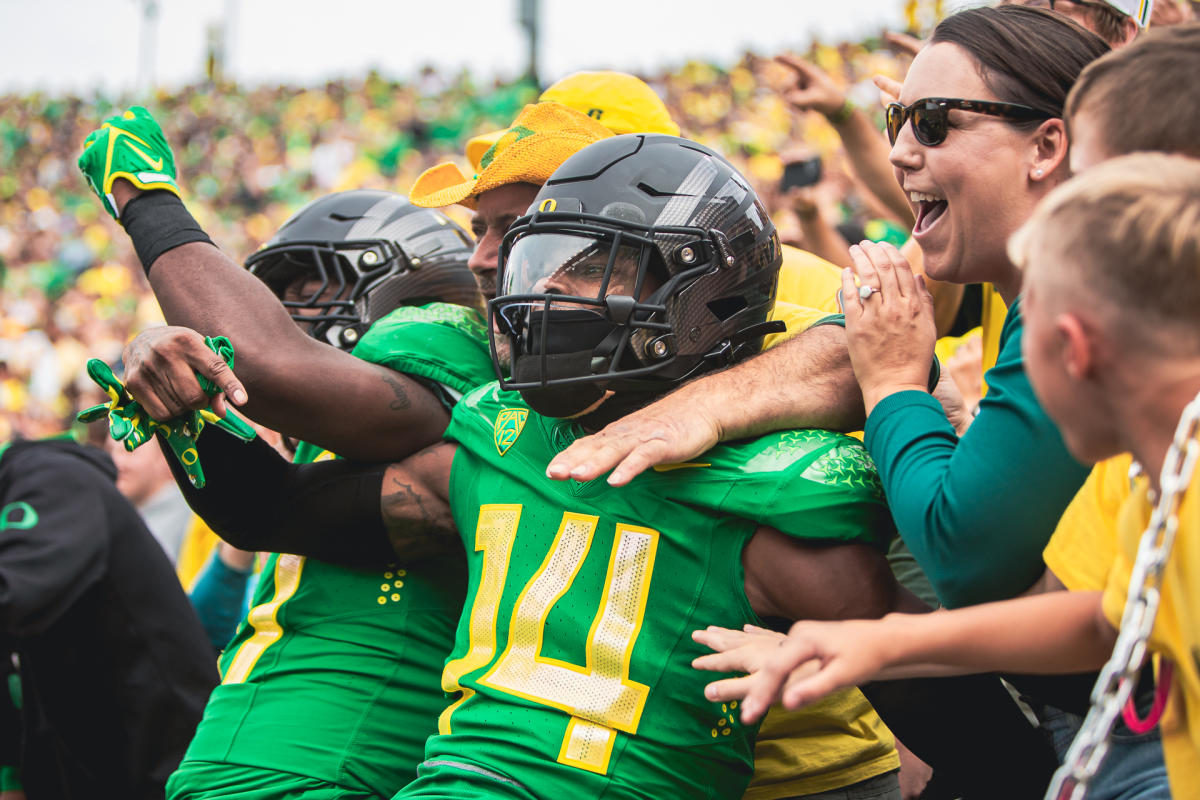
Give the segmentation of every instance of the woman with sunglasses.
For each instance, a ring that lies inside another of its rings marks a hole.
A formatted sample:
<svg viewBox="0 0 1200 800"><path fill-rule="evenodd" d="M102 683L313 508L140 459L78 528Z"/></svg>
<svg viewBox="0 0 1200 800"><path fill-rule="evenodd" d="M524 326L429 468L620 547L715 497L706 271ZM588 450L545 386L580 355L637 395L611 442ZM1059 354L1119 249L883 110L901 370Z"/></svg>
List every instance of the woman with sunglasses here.
<svg viewBox="0 0 1200 800"><path fill-rule="evenodd" d="M1096 36L1047 11L1014 5L965 11L943 20L910 68L899 101L886 110L892 164L917 216L913 234L922 251L927 276L955 283L992 282L1009 307L995 367L987 373L988 393L961 439L948 422L941 404L924 389L935 338L932 305L922 283L895 248L867 243L851 248L857 281L846 271L843 290L850 355L868 412L865 441L878 466L899 531L947 607L1009 598L1033 589L1059 588L1040 557L1060 516L1086 477L1087 469L1070 457L1055 425L1037 402L1024 371L1021 349L1021 273L1008 257L1006 242L1048 192L1068 178L1067 135L1062 116L1066 96L1082 68L1109 48ZM1090 798L1169 798L1159 743L1150 737L1119 740ZM1071 684L1046 681L1020 684L1053 705L1083 706L1090 679ZM1044 715L1061 758L1077 723L1052 707Z"/></svg>
<svg viewBox="0 0 1200 800"><path fill-rule="evenodd" d="M996 367L988 373L989 394L961 440L948 425L941 404L925 391L933 340L932 317L900 278L909 268L896 250L868 243L851 248L859 285L847 281L845 299L849 348L868 414L866 440L881 470L898 527L947 606L959 606L1014 596L1030 587L1042 573L1041 550L1087 470L1069 457L1054 425L1040 408L1024 375L1020 351L1020 273L1006 253L1007 237L1027 218L1042 197L1067 178L1067 135L1061 115L1067 93L1082 68L1108 49L1098 38L1053 13L1017 6L967 10L943 20L909 70L899 102L888 107L887 120L896 177L912 203L916 219L912 235L922 251L928 277L956 283L991 282L1010 307Z"/></svg>

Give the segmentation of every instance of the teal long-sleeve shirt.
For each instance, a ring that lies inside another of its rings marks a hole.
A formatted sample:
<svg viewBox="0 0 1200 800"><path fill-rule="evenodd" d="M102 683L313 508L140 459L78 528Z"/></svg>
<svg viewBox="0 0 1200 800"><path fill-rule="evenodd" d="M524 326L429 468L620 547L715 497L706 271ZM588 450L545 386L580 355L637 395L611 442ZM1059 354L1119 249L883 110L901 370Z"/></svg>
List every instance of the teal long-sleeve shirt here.
<svg viewBox="0 0 1200 800"><path fill-rule="evenodd" d="M906 391L887 396L872 411L865 426L865 444L876 462L897 528L945 606L957 607L1013 597L1031 586L1045 570L1041 554L1063 512L1089 472L1070 456L1056 427L1037 401L1023 367L1021 352L1022 319L1019 297L1004 320L997 363L987 374L989 392L980 404L979 414L963 437L958 437L937 400L924 392Z"/></svg>

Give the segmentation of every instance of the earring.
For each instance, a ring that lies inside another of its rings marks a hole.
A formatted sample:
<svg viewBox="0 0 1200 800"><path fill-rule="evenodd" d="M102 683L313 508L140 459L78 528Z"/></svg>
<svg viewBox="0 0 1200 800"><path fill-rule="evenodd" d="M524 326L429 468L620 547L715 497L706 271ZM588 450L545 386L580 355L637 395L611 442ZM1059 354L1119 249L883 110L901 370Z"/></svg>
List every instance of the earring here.
<svg viewBox="0 0 1200 800"><path fill-rule="evenodd" d="M1034 178L1039 178L1043 177L1044 171L1040 168L1036 168L1032 173Z"/></svg>

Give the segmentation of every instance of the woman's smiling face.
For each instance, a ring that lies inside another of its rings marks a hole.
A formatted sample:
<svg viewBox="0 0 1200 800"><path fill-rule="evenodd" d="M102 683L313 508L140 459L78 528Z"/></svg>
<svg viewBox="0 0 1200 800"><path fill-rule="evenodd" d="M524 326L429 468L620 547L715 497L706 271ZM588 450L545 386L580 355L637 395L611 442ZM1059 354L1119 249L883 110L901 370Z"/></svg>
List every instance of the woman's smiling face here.
<svg viewBox="0 0 1200 800"><path fill-rule="evenodd" d="M939 146L924 146L915 139L910 122L904 124L891 151L891 161L917 217L913 236L922 248L926 273L934 279L961 283L1003 280L1012 270L1005 251L1006 239L1029 215L1045 188L1030 181L1037 153L1034 133L1014 127L1002 118L959 110L950 110L948 136ZM967 51L952 43L939 43L926 47L915 59L904 82L900 102L905 105L930 97L1006 101L989 90L980 74L978 63Z"/></svg>

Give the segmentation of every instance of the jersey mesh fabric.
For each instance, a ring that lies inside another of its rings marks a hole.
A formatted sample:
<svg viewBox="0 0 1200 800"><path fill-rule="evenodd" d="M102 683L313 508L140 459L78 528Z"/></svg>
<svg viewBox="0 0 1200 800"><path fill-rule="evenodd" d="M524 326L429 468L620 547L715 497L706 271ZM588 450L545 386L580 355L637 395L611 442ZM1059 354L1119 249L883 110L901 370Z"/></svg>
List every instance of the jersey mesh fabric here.
<svg viewBox="0 0 1200 800"><path fill-rule="evenodd" d="M377 571L353 570L291 555L272 555L264 566L250 612L219 662L224 681L213 693L184 763L222 763L295 774L388 798L415 776L427 736L436 731L436 718L446 703L437 681L451 645L463 598L465 571L460 558L429 559L416 564L394 564ZM397 369L412 367L421 377L436 380L457 393L492 379L492 368L478 314L460 307L437 305L397 309L370 328L354 355ZM181 770L171 784L178 797L197 789L184 779L190 774L203 781L205 769ZM331 455L303 442L296 460L310 461Z"/></svg>
<svg viewBox="0 0 1200 800"><path fill-rule="evenodd" d="M801 538L882 544L893 530L872 465L858 441L835 433L788 431L743 444L719 446L694 463L668 466L641 476L617 491L603 483L552 482L542 476L548 460L582 433L575 423L541 417L496 384L473 391L456 408L446 437L460 444L451 474L451 506L468 554L469 583L467 607L442 685L462 694L441 717L440 734L429 741L423 774L400 797L444 797L443 781L457 781L470 772L491 796L738 797L750 779L755 728L740 725L736 705L705 702L702 687L712 678L689 667L704 650L690 639L691 630L711 623L735 628L758 620L744 594L741 552L760 522Z"/></svg>

